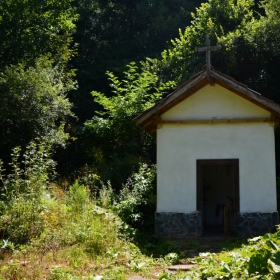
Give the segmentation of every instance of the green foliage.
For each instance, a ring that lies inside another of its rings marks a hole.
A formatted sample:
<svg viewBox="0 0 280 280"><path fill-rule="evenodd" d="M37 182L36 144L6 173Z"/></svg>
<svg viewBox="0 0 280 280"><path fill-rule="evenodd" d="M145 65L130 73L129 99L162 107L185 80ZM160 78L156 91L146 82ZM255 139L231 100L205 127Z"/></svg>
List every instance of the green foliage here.
<svg viewBox="0 0 280 280"><path fill-rule="evenodd" d="M165 81L174 80L178 85L196 73L200 71L205 63L205 54L195 52L195 47L205 46L205 35L209 33L211 41L211 45L221 45L222 49L211 53L211 62L214 68L235 78L239 81L260 92L267 97L279 102L280 91L278 66L280 57L279 38L279 30L280 26L277 14L279 6L279 0L267 1L257 1L249 0L241 1L229 0L223 1L213 0L209 0L196 9L196 13L192 14L193 20L189 26L184 30L180 30L178 38L171 40L170 47L163 51L161 59L147 59L145 62L146 68L153 73L157 73L161 80Z"/></svg>
<svg viewBox="0 0 280 280"><path fill-rule="evenodd" d="M40 202L36 202L32 203L32 200L26 200L22 197L13 200L9 206L4 209L3 217L2 215L1 219L0 224L1 231L5 237L9 239L18 244L23 244L28 242L32 239L40 235L43 230L44 226L43 222L43 218L41 214L43 210L42 204Z"/></svg>
<svg viewBox="0 0 280 280"><path fill-rule="evenodd" d="M143 231L153 233L154 229L154 216L151 214L155 212L156 206L156 167L153 165L149 167L146 165L142 165L137 173L133 173L128 179L126 184L123 187L118 197L119 201L115 207L117 213L125 223L127 223L135 228L139 229Z"/></svg>
<svg viewBox="0 0 280 280"><path fill-rule="evenodd" d="M106 181L110 180L114 189L120 189L121 186L132 172L137 170L141 162L150 162L155 152L155 139L145 133L132 122L132 119L146 109L153 105L168 89L172 88L173 83L159 83L156 75L144 70L140 72L135 63L131 63L128 67L128 71L124 72L125 78L120 81L113 73L108 73L110 84L112 88L112 97L106 97L103 93L94 92L92 93L97 103L105 109L97 112L100 116L86 122L84 129L80 137L83 137L83 145L88 161L91 161L100 176L102 181Z"/></svg>
<svg viewBox="0 0 280 280"><path fill-rule="evenodd" d="M199 257L193 261L201 265L198 268L186 274L189 280L196 279L279 279L280 245L280 231L274 234L266 234L263 236L249 239L249 244L245 245L241 248L228 253L222 253L219 255L207 253L201 253Z"/></svg>
<svg viewBox="0 0 280 280"><path fill-rule="evenodd" d="M78 17L76 12L71 4L72 0L51 1L51 0L42 1L32 0L27 1L23 0L2 0L0 7L0 46L1 52L0 56L1 68L12 64L16 65L20 62L27 62L32 64L34 59L47 54L51 54L56 61L64 62L68 62L73 52L71 49L72 36L75 29L75 22Z"/></svg>
<svg viewBox="0 0 280 280"><path fill-rule="evenodd" d="M8 202L22 195L27 198L28 196L40 198L44 189L49 181L50 172L54 172L53 170L55 165L54 161L50 157L50 145L43 142L31 142L27 147L23 155L23 162L20 161L20 148L16 148L13 150L11 166L12 168L12 172L6 176L1 173L1 180L3 185L2 190L2 197Z"/></svg>
<svg viewBox="0 0 280 280"><path fill-rule="evenodd" d="M47 278L47 280L64 280L62 279L69 280L73 280L78 278L72 276L70 270L62 266L56 266L52 268L51 268L50 272Z"/></svg>
<svg viewBox="0 0 280 280"><path fill-rule="evenodd" d="M61 208L58 215L63 217L62 226L59 230L59 235L57 231L51 232L53 226L53 222L57 223L48 212L51 213L58 210L52 207L56 204L51 204L47 205L47 211L45 214L45 221L48 226L41 236L40 245L41 246L53 247L55 243L58 246L82 246L85 252L93 257L97 255L106 253L109 247L113 249L119 242L117 233L118 228L114 222L117 218L95 204L90 197L90 192L83 185L79 185L77 181L69 188L68 196L64 202L67 207Z"/></svg>
<svg viewBox="0 0 280 280"><path fill-rule="evenodd" d="M123 230L125 225L117 216L107 209L97 206L100 205L99 200L94 200L90 197L90 193L87 188L75 182L64 196L54 196L54 193L48 195L44 201L44 209L41 215L43 218L44 229L40 236L38 236L32 240L32 245L24 248L26 252L32 252L33 250L39 253L40 262L34 260L35 263L32 269L40 263L45 266L45 262L57 262L59 265L52 266L45 279L82 279L100 279L98 276L102 270L103 279L126 279L126 275L131 272L145 271L151 265L152 261L142 255L139 249L133 244L128 242ZM0 275L9 275L14 268L9 262L7 266L0 269ZM17 276L26 277L21 267L16 267L21 271L14 272ZM23 257L23 253L18 252L17 254ZM44 269L40 270L44 273L48 272ZM67 261L67 265L62 265Z"/></svg>
<svg viewBox="0 0 280 280"><path fill-rule="evenodd" d="M244 28L254 19L253 14L254 1L250 0L241 1L229 0L225 1L209 0L196 9L196 13L192 14L193 19L190 25L183 30L179 30L179 38L171 40L170 47L163 51L161 59L147 59L145 63L147 68L154 73L154 70L163 81L173 80L178 84L200 71L205 63L205 54L195 52L195 47L205 46L205 35L209 34L211 41L211 45L221 44L222 50L218 52L212 52L211 57L211 62L214 68L236 76L237 72L235 68L237 64L229 64L236 59L233 53L228 52L229 45L235 50L236 45L231 41L229 41L233 33L243 34ZM242 56L242 59L246 58Z"/></svg>
<svg viewBox="0 0 280 280"><path fill-rule="evenodd" d="M6 249L14 251L16 247L14 243L9 241L10 240L2 240L4 241L0 241L0 245L3 252L3 250L8 250Z"/></svg>
<svg viewBox="0 0 280 280"><path fill-rule="evenodd" d="M73 61L73 66L78 69L77 76L79 83L79 87L78 91L74 93L71 99L75 105L75 112L78 114L81 122L93 117L93 109L98 107L93 103L88 93L94 89L103 92L106 96L110 96L110 89L107 85L105 72L110 71L121 77L127 63L134 61L139 61L149 57L157 57L164 48L167 41L176 36L179 28L184 28L191 21L191 12L203 1L199 0L173 0L172 3L168 0L136 0L132 1L126 0L117 1L107 0L75 0L74 4L80 16L77 22L77 31L75 35L75 40L79 45L78 54Z"/></svg>
<svg viewBox="0 0 280 280"><path fill-rule="evenodd" d="M53 66L52 60L48 57L43 57L36 60L36 65L33 67L27 67L21 64L6 67L0 75L0 91L1 95L0 112L0 134L1 140L0 147L2 154L5 158L15 146L25 147L29 142L37 137L44 137L49 143L56 144L63 144L68 135L64 133L64 124L67 116L73 115L71 111L71 105L69 101L66 97L66 92L74 88L75 85L69 76L65 74L63 67L58 65Z"/></svg>
<svg viewBox="0 0 280 280"><path fill-rule="evenodd" d="M144 110L154 105L155 101L159 100L163 93L173 85L171 83L167 83L159 85L157 76L147 71L141 71L140 74L135 62L133 62L127 65L128 71L123 72L125 77L121 82L112 72L107 72L108 77L112 91L113 97L107 97L103 94L96 91L92 92L95 101L103 107L104 111L96 112L100 115L106 115L111 118L120 119L127 117L132 118Z"/></svg>
<svg viewBox="0 0 280 280"><path fill-rule="evenodd" d="M0 178L2 185L1 191L0 210L1 214L0 223L0 230L3 236L18 244L29 242L33 238L39 236L44 227L42 213L44 209L42 200L42 196L49 180L49 175L51 171L53 173L54 163L50 158L50 146L42 142L40 143L31 142L27 147L23 155L23 161L20 160L20 149L16 148L13 150L11 166L12 168L12 172L5 176L3 173L2 165L0 165Z"/></svg>
<svg viewBox="0 0 280 280"><path fill-rule="evenodd" d="M93 195L96 195L100 189L103 185L103 183L100 179L100 178L96 173L96 171L93 166L93 168L87 165L85 165L76 172L74 176L78 181L80 185L84 185L85 186L90 190Z"/></svg>
<svg viewBox="0 0 280 280"><path fill-rule="evenodd" d="M87 204L89 201L89 196L86 189L85 189L84 185L79 185L78 181L76 181L71 187L70 185L69 194L69 202L68 202L71 209L71 212L73 215L74 220L77 216L78 215L83 213Z"/></svg>
<svg viewBox="0 0 280 280"><path fill-rule="evenodd" d="M47 141L57 144L64 144L67 137L63 130L66 118L72 116L71 105L66 96L67 92L74 89L76 84L72 81L74 72L68 68L67 64L76 52L72 39L78 17L76 10L72 5L72 0L53 1L49 0L44 1L28 0L2 0L0 7L0 93L1 98L0 107L0 153L5 162L10 161L10 151L17 146L26 147L30 141L43 136L48 137Z"/></svg>
<svg viewBox="0 0 280 280"><path fill-rule="evenodd" d="M175 265L173 264L178 264L180 259L180 256L176 253L169 253L165 256L165 260L169 263Z"/></svg>

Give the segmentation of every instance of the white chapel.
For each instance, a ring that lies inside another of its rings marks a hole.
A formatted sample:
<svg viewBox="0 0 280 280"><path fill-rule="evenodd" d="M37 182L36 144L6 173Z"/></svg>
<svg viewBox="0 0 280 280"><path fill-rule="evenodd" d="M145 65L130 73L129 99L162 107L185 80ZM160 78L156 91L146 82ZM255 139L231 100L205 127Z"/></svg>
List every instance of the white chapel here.
<svg viewBox="0 0 280 280"><path fill-rule="evenodd" d="M255 236L274 231L278 221L276 197L275 131L279 123L280 111L280 106L244 85L212 68L208 68L197 74L181 85L172 93L134 119L134 122L148 133L156 135L157 143L157 207L155 215L156 233L166 237L190 237L200 236L210 231L222 232L229 235L232 230L240 236Z"/></svg>

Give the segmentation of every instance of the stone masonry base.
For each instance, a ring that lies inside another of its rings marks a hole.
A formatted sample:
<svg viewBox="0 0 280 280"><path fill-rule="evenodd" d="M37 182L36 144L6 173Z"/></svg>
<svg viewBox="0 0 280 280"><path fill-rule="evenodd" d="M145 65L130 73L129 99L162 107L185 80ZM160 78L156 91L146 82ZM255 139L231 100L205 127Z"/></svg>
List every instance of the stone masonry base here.
<svg viewBox="0 0 280 280"><path fill-rule="evenodd" d="M276 225L278 225L279 221L279 219L278 212L265 213L256 212L252 213L236 213L234 219L234 230L238 236L245 237L254 237L258 236L263 235L266 233L272 233L276 231Z"/></svg>
<svg viewBox="0 0 280 280"><path fill-rule="evenodd" d="M187 237L192 238L203 236L202 213L200 212L181 213L171 212L155 212L155 233L164 237L169 238L185 238ZM265 213L255 212L253 213L236 213L234 219L233 233L241 237L253 237L266 234L264 233L271 233L276 231L276 226L279 222L278 212Z"/></svg>
<svg viewBox="0 0 280 280"><path fill-rule="evenodd" d="M201 212L182 213L168 212L155 212L155 233L164 237L169 238L197 237L200 237L202 234L202 217Z"/></svg>

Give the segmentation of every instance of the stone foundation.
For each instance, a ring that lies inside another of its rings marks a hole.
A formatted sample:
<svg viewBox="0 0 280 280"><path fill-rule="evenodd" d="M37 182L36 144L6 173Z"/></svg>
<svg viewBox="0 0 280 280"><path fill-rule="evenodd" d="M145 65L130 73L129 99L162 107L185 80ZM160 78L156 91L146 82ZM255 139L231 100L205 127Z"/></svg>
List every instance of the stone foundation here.
<svg viewBox="0 0 280 280"><path fill-rule="evenodd" d="M266 233L272 233L276 231L276 225L278 225L279 221L279 219L278 212L264 213L255 212L253 213L236 213L234 219L234 231L235 229L237 235L243 237L254 237L258 236L263 235Z"/></svg>
<svg viewBox="0 0 280 280"><path fill-rule="evenodd" d="M193 238L202 236L203 232L202 219L202 213L200 212L181 213L171 212L155 212L155 233L164 237L169 238L182 238L189 237ZM237 236L248 238L263 235L266 233L272 233L276 231L276 226L279 222L279 217L278 212L265 213L256 212L252 213L236 213L234 219L234 226L233 230Z"/></svg>
<svg viewBox="0 0 280 280"><path fill-rule="evenodd" d="M162 236L167 238L170 237L174 238L195 237L201 237L203 229L202 224L202 216L201 212L182 213L168 212L155 212L155 233Z"/></svg>

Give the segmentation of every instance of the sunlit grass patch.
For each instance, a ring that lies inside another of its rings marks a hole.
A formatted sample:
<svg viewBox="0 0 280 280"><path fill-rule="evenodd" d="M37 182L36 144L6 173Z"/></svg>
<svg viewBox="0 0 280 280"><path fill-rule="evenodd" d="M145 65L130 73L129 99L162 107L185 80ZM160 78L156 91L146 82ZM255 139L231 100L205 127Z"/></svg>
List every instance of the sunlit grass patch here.
<svg viewBox="0 0 280 280"><path fill-rule="evenodd" d="M139 248L130 241L124 233L126 228L125 224L110 210L100 207L100 203L91 197L90 193L85 186L75 183L70 187L69 191L63 195L54 185L51 190L45 192L42 204L43 210L40 214L43 222L44 228L39 236L30 240L26 245L17 245L4 255L1 261L0 276L4 279L88 279L83 277L87 277L94 280L93 275L103 277L102 279L125 279L126 275L138 273L147 274L152 267L155 266L157 261L142 254ZM57 192L60 196L56 196ZM20 221L24 224L24 220Z"/></svg>

